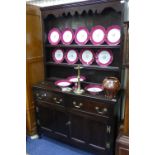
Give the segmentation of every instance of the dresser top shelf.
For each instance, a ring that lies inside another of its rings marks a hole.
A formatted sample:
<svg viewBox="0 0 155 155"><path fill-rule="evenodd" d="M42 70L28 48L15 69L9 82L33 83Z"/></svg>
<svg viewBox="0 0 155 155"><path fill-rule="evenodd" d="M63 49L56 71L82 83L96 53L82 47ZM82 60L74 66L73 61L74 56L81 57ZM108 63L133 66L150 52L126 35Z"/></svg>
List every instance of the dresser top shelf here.
<svg viewBox="0 0 155 155"><path fill-rule="evenodd" d="M47 47L51 48L49 47L54 48L106 48L113 49L122 47L119 45L106 45L108 44L98 45L88 44L84 45L72 44L68 45L60 44L57 45L45 44L45 47Z"/></svg>

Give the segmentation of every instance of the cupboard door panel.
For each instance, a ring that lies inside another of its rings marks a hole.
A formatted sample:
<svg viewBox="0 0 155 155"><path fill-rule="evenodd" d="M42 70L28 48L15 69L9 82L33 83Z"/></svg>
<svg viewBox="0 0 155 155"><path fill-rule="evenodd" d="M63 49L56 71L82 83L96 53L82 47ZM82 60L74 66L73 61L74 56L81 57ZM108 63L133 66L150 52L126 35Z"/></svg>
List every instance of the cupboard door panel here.
<svg viewBox="0 0 155 155"><path fill-rule="evenodd" d="M102 122L93 120L89 120L89 124L88 122L89 126L88 125L89 133L89 142L88 140L89 145L93 147L98 149L105 150L106 146L106 135L107 137L106 133L107 135L106 130L106 125Z"/></svg>
<svg viewBox="0 0 155 155"><path fill-rule="evenodd" d="M87 139L87 132L86 134L87 126L86 119L82 116L74 114L71 114L71 119L70 117L71 122L70 127L70 136L71 140L72 140L79 143L86 143Z"/></svg>
<svg viewBox="0 0 155 155"><path fill-rule="evenodd" d="M40 126L51 130L52 129L53 115L53 111L48 107L39 105L37 108L38 108L38 117Z"/></svg>
<svg viewBox="0 0 155 155"><path fill-rule="evenodd" d="M53 127L55 134L56 134L60 136L67 137L69 136L67 136L68 134L68 128L67 123L69 119L67 114L65 112L61 111L55 109L54 112L54 114Z"/></svg>

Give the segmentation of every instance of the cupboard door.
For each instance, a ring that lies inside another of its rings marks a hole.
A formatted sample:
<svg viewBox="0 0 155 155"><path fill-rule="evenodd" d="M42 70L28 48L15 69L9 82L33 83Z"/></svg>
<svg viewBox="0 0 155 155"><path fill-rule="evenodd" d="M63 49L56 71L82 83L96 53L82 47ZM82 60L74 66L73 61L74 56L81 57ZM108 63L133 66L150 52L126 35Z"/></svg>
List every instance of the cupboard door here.
<svg viewBox="0 0 155 155"><path fill-rule="evenodd" d="M72 141L79 143L86 143L87 139L87 134L86 130L88 131L87 127L86 123L87 125L86 121L85 117L84 117L80 115L74 114L69 115L71 116L70 119L70 137Z"/></svg>
<svg viewBox="0 0 155 155"><path fill-rule="evenodd" d="M69 119L68 116L65 111L57 110L59 109L54 109L54 113L53 117L54 115L53 125L54 133L58 135L59 136L66 137L67 139L68 135L68 126L67 124Z"/></svg>
<svg viewBox="0 0 155 155"><path fill-rule="evenodd" d="M52 121L53 123L53 112L49 107L44 105L44 106L40 104L36 107L38 119L37 123L39 124L41 128L46 128L44 129L52 130L53 126Z"/></svg>
<svg viewBox="0 0 155 155"><path fill-rule="evenodd" d="M110 147L110 143L107 142L106 124L104 122L95 120L89 120L88 123L88 128L87 126L89 134L88 144L94 148L96 149L103 150L103 151L107 148L105 147Z"/></svg>

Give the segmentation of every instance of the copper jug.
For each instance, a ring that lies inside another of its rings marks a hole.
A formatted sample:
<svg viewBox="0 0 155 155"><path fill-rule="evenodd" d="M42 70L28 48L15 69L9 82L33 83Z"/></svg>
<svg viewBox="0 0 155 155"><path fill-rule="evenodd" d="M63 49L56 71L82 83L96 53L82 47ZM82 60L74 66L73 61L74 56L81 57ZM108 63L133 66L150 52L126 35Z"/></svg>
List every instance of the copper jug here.
<svg viewBox="0 0 155 155"><path fill-rule="evenodd" d="M110 99L111 99L115 98L117 94L120 89L120 83L118 79L119 78L113 77L106 77L103 81L103 87L105 92L105 96Z"/></svg>

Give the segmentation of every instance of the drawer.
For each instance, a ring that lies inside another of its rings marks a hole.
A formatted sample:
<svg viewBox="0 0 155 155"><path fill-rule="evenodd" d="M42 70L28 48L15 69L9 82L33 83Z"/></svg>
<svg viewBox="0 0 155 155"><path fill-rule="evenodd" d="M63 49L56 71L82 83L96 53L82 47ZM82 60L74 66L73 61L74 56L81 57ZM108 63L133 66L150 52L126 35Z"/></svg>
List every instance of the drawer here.
<svg viewBox="0 0 155 155"><path fill-rule="evenodd" d="M89 100L83 99L81 99L71 98L69 102L70 107L73 109L77 109L83 111L88 112L99 115L104 116L109 116L109 117L114 115L114 106L112 104L106 103L97 102Z"/></svg>
<svg viewBox="0 0 155 155"><path fill-rule="evenodd" d="M63 105L64 107L65 100L64 102L64 97L61 93L57 93L49 91L47 91L46 94L47 96L46 101L59 105Z"/></svg>
<svg viewBox="0 0 155 155"><path fill-rule="evenodd" d="M37 89L35 90L34 91L34 95L35 99L49 102L50 103L56 104L59 105L64 105L64 98L62 94L58 93L56 93L48 91L41 89Z"/></svg>
<svg viewBox="0 0 155 155"><path fill-rule="evenodd" d="M46 100L46 96L47 98L46 94L46 90L42 89L34 89L33 91L34 97L35 99L40 100Z"/></svg>

